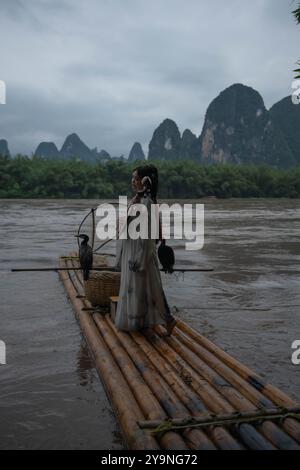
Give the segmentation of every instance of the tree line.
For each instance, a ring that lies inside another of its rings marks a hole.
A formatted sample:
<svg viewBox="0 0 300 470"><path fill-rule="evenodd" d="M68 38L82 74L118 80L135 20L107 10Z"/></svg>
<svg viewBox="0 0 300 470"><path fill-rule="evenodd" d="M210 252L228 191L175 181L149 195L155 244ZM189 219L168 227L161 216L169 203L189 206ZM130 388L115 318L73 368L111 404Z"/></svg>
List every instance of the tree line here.
<svg viewBox="0 0 300 470"><path fill-rule="evenodd" d="M120 195L132 196L131 183L132 170L139 164L146 163L141 161L132 163L120 161L108 161L104 164L93 165L77 160L47 160L37 157L18 156L14 158L6 156L0 156L0 198L116 198ZM155 162L159 172L159 198L199 198L207 196L215 196L219 198L238 197L281 197L300 198L300 166L284 170L265 165L235 165L229 164L201 165L189 160L179 160L173 162L159 161Z"/></svg>

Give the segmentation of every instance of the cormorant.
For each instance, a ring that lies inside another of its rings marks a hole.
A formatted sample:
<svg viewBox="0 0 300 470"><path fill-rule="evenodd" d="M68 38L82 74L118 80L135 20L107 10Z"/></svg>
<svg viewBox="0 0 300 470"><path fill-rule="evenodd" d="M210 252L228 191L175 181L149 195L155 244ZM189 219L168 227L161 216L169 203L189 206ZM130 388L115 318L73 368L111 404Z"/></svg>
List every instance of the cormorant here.
<svg viewBox="0 0 300 470"><path fill-rule="evenodd" d="M93 265L93 251L90 245L88 244L89 238L86 234L81 234L79 235L75 235L75 237L83 239L82 240L82 241L79 248L79 259L81 267L83 271L83 279L88 281L89 277L89 272Z"/></svg>
<svg viewBox="0 0 300 470"><path fill-rule="evenodd" d="M163 268L164 272L172 273L173 271L173 267L175 263L175 257L173 249L169 246L167 246L165 240L162 240L160 245L158 249L158 257L161 264Z"/></svg>

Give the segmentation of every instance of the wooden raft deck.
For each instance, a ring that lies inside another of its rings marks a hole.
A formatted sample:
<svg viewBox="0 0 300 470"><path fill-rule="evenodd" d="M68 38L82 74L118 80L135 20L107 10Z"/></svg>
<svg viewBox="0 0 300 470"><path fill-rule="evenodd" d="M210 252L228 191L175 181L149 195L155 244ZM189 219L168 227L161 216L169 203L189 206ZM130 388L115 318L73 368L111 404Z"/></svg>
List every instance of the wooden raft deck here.
<svg viewBox="0 0 300 470"><path fill-rule="evenodd" d="M174 450L235 449L300 449L300 439L299 404L284 393L264 380L180 319L171 337L165 337L165 330L162 326L155 327L155 334L150 336L139 332L128 333L117 331L109 315L97 312L84 297L81 271L60 271L60 275L93 358L101 380L114 410L129 449L170 449ZM77 260L61 257L60 267L78 267ZM163 421L164 433L153 435L153 428ZM174 429L170 425L185 424L184 428ZM258 412L268 415L257 421ZM286 416L280 419L275 419L274 413ZM216 418L223 421L215 422Z"/></svg>

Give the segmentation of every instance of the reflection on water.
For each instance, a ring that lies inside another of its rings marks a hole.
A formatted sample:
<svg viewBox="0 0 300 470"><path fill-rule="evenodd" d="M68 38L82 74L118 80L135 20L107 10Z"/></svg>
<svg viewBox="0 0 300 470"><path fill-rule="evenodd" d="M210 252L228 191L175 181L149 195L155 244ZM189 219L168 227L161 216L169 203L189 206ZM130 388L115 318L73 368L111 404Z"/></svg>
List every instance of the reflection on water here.
<svg viewBox="0 0 300 470"><path fill-rule="evenodd" d="M81 344L80 348L78 353L77 366L78 375L80 379L80 385L83 386L87 386L88 384L93 382L93 376L92 372L94 368L93 362L88 350L87 346L85 344Z"/></svg>
<svg viewBox="0 0 300 470"><path fill-rule="evenodd" d="M11 267L56 266L58 256L77 248L74 235L81 220L96 202L87 200L13 201L1 200L0 205L1 228L0 245L0 296L1 300L0 337L7 344L7 365L0 367L0 438L0 448L122 449L123 444L114 416L79 330L63 287L55 272L35 273L10 273ZM300 338L299 241L300 215L299 200L201 200L205 205L205 247L199 252L184 251L184 241L177 240L169 242L176 250L176 264L202 267L213 266L214 272L208 272L162 275L169 303L180 316L218 344L294 397L300 396L300 367L291 364L291 343ZM104 246L102 253L115 251L115 241Z"/></svg>

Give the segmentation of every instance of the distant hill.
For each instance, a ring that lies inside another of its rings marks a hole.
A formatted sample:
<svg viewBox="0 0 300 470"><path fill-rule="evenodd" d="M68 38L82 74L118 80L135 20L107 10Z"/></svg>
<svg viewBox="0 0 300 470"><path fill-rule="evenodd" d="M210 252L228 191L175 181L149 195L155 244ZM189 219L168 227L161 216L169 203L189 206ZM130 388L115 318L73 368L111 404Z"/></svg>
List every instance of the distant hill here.
<svg viewBox="0 0 300 470"><path fill-rule="evenodd" d="M61 157L65 159L72 159L77 157L88 162L94 162L96 158L95 153L90 149L88 147L79 137L76 133L72 133L66 137L65 141L60 151Z"/></svg>
<svg viewBox="0 0 300 470"><path fill-rule="evenodd" d="M7 140L3 139L1 139L0 142L0 155L5 156L10 156L10 152L8 147L8 143Z"/></svg>
<svg viewBox="0 0 300 470"><path fill-rule="evenodd" d="M170 119L165 119L155 130L153 134L152 138L149 144L148 160L176 160L181 158L181 138L179 130L176 123Z"/></svg>
<svg viewBox="0 0 300 470"><path fill-rule="evenodd" d="M294 159L297 164L300 164L300 105L296 105L292 103L290 96L287 96L272 106L269 111L273 121L277 127L282 133L293 155Z"/></svg>
<svg viewBox="0 0 300 470"><path fill-rule="evenodd" d="M145 160L145 155L141 145L139 142L135 142L131 149L131 150L128 157L128 162L131 162L137 160Z"/></svg>
<svg viewBox="0 0 300 470"><path fill-rule="evenodd" d="M39 157L41 157L47 159L56 159L60 158L60 153L56 146L53 142L41 142L38 146L34 153L34 156Z"/></svg>
<svg viewBox="0 0 300 470"><path fill-rule="evenodd" d="M175 121L169 118L163 120L154 131L149 143L148 160L176 161L180 159L192 160L201 164L230 163L237 164L267 164L280 168L285 168L300 164L300 105L293 104L290 97L284 98L273 105L269 111L265 107L263 99L259 93L251 87L236 83L223 90L209 105L206 112L202 130L199 136L195 135L190 129L185 129L182 135ZM105 149L98 152L97 148L91 149L82 141L75 132L67 136L60 151L53 142L42 142L38 145L34 155L47 159L60 159L69 160L75 158L91 163L104 163L110 160L126 161L123 155L117 157L110 155ZM129 152L128 162L147 159L140 143L136 141ZM3 138L0 142L0 154L9 155L8 142Z"/></svg>
<svg viewBox="0 0 300 470"><path fill-rule="evenodd" d="M239 84L234 84L223 91L212 101L207 110L200 139L201 163L214 163L257 164L264 163L281 167L286 167L295 164L295 159L280 129L273 121L271 113L265 109L263 100L259 93L250 87Z"/></svg>

